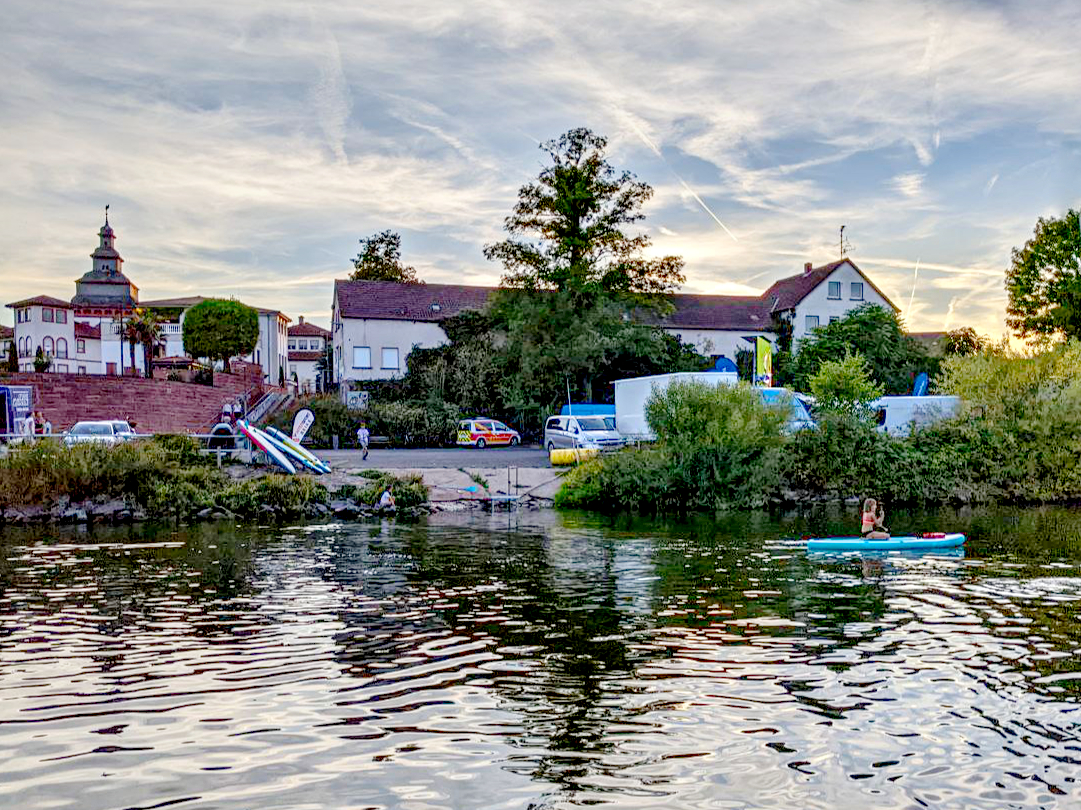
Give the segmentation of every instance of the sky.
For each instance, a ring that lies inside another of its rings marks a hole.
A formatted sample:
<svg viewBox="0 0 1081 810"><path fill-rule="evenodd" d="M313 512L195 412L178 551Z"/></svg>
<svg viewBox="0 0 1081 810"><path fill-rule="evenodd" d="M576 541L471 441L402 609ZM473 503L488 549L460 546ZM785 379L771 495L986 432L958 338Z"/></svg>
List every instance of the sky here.
<svg viewBox="0 0 1081 810"><path fill-rule="evenodd" d="M403 257L427 282L495 284L502 269L482 257L483 245L497 241L520 188L545 165L539 144L581 125L609 138L609 160L655 188L640 229L653 239L651 253L685 257L688 292L758 294L776 279L839 258L839 227L844 225L851 259L899 306L910 330L938 330L968 325L996 338L1006 333L1003 273L1041 216L1060 216L1081 198L1081 3L774 0L768 3L677 0L562 2L418 0L354 3L269 0L100 0L93 2L6 0L0 36L0 240L0 304L43 293L67 299L89 264L107 203L126 271L145 300L183 295L228 296L328 325L333 279L347 277L361 238L389 228L402 234Z"/></svg>

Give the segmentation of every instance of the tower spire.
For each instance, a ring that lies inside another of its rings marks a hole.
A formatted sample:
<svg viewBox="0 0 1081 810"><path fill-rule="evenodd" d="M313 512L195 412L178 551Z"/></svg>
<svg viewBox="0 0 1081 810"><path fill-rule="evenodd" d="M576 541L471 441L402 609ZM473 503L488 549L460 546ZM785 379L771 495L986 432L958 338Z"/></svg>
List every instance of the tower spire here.
<svg viewBox="0 0 1081 810"><path fill-rule="evenodd" d="M105 224L108 225L108 214L110 206L111 205L107 204L105 206Z"/></svg>

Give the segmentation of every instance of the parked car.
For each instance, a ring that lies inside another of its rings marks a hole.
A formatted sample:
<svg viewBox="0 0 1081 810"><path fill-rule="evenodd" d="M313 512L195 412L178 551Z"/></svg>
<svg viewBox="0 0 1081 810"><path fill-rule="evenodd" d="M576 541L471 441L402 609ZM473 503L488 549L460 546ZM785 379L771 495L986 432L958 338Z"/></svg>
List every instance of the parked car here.
<svg viewBox="0 0 1081 810"><path fill-rule="evenodd" d="M111 420L114 430L115 435L124 441L129 441L137 438L137 434L127 421L123 420Z"/></svg>
<svg viewBox="0 0 1081 810"><path fill-rule="evenodd" d="M474 446L480 449L490 445L504 445L515 446L520 444L521 436L517 431L501 422L493 419L471 419L459 421L456 444L460 446Z"/></svg>
<svg viewBox="0 0 1081 810"><path fill-rule="evenodd" d="M604 449L618 449L624 445L624 439L615 428L615 417L601 415L579 416L569 415L551 416L545 424L543 443L546 450L577 447Z"/></svg>
<svg viewBox="0 0 1081 810"><path fill-rule="evenodd" d="M113 421L81 421L74 424L66 433L63 440L66 446L71 446L82 443L92 443L114 445L125 440L123 435L118 434Z"/></svg>
<svg viewBox="0 0 1081 810"><path fill-rule="evenodd" d="M876 412L876 420L881 431L894 435L907 435L915 427L922 427L955 416L960 408L960 400L958 396L942 395L927 395L923 396L884 396L870 403L870 407Z"/></svg>

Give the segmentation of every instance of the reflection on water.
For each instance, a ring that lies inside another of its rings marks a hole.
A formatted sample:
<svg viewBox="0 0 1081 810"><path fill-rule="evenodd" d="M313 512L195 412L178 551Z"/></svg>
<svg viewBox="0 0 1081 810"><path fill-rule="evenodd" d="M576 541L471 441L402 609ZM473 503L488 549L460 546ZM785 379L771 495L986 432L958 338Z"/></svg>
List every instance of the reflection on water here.
<svg viewBox="0 0 1081 810"><path fill-rule="evenodd" d="M128 533L0 534L0 806L16 808L214 807L549 808L589 805L653 808L777 807L1077 807L1081 758L1081 514L1064 510L999 511L970 514L896 515L894 525L966 528L972 539L964 552L932 555L806 555L798 537L842 530L836 514L778 518L757 514L669 525L557 515L441 517L421 525L365 524L242 529L203 526L181 531L141 529Z"/></svg>

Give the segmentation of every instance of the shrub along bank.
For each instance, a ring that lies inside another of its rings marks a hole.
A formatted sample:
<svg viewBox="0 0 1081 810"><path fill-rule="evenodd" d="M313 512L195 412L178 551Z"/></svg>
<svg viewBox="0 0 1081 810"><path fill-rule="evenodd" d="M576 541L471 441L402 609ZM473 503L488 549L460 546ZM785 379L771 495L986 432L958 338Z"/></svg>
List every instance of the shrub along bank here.
<svg viewBox="0 0 1081 810"><path fill-rule="evenodd" d="M29 508L35 510L39 519L49 520L51 513L47 511L63 504L64 510L52 516L62 518L66 512L94 512L96 506L108 501L121 501L126 509L109 512L111 519L141 511L152 518L183 520L210 515L241 518L294 517L325 515L333 498L352 498L356 507L373 504L386 485L394 485L398 507L407 509L427 501L427 488L414 476L400 478L382 472L366 477L364 485L333 493L310 476L272 474L237 482L217 468L209 457L202 455L195 440L179 436L158 436L151 440L111 446L84 444L67 447L47 441L13 448L0 462L0 519L12 520Z"/></svg>
<svg viewBox="0 0 1081 810"><path fill-rule="evenodd" d="M819 412L817 428L786 436L782 419L772 418L752 390L675 386L649 403L646 415L659 441L643 450L632 449L588 462L569 474L556 500L557 506L616 511L674 512L827 498L876 497L891 504L931 504L999 501L1026 503L1081 501L1081 343L1073 342L1036 355L1018 355L1003 347L993 347L975 355L947 357L938 384L941 391L962 397L960 414L900 438L880 432L859 398L838 397L832 406ZM836 380L853 371L848 358L835 364ZM874 393L855 380L848 388Z"/></svg>
<svg viewBox="0 0 1081 810"><path fill-rule="evenodd" d="M428 405L403 401L372 401L364 411L349 410L337 396L320 396L301 400L291 409L276 416L270 423L289 433L296 412L302 408L311 408L315 419L305 442L316 448L329 448L333 446L333 437L338 435L339 447L353 447L356 443L355 433L362 422L367 426L372 436L386 437L391 447L433 447L453 444L461 412L457 407L441 401Z"/></svg>

